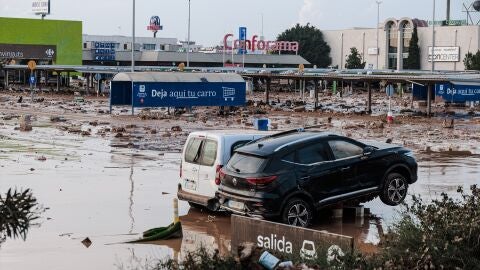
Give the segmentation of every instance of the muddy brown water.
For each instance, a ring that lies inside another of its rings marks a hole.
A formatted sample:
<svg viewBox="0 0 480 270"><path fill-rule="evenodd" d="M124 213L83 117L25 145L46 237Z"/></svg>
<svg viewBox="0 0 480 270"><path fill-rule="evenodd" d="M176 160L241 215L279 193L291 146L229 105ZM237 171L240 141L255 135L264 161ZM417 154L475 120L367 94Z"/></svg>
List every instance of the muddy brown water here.
<svg viewBox="0 0 480 270"><path fill-rule="evenodd" d="M28 134L14 130L12 125L8 123L0 128L0 192L4 193L9 187L30 188L40 203L47 208L40 221L40 225L32 227L28 234L27 240L9 239L0 246L0 269L143 269L147 264L170 257L180 258L185 252L196 250L202 245L227 254L230 244L230 223L228 214L207 212L190 208L184 201L179 204L184 236L180 239L143 244L123 244L129 240L137 239L144 230L169 224L173 217L172 201L175 196L179 169L180 154L166 151L141 150L134 148L110 147L119 141L111 137L85 137L61 131L44 123ZM420 194L426 201L436 198L443 192L454 195L458 185L467 187L478 182L480 156L462 152L451 152L447 154L416 152L419 163L419 181L410 187L409 194ZM399 207L388 207L377 199L365 204L372 216L359 219L346 217L341 220L332 219L330 215L324 214L317 218L312 228L353 236L358 247L365 252L374 252L379 239L378 234L386 229L398 216ZM88 248L80 242L87 237L93 242ZM46 157L45 162L37 159L42 156ZM159 143L167 138L158 138Z"/></svg>

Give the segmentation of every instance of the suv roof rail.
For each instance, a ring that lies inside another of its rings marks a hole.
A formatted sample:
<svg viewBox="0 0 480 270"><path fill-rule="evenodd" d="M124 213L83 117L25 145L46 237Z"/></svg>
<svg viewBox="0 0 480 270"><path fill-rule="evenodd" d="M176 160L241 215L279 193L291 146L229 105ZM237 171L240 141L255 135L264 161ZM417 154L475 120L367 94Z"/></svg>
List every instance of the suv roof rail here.
<svg viewBox="0 0 480 270"><path fill-rule="evenodd" d="M256 143L260 141L267 140L265 139L273 138L289 134L294 133L304 132L309 129L317 128L323 126L321 125L313 125L315 126L310 126L293 129L280 132L260 138L252 141L244 145L248 145Z"/></svg>

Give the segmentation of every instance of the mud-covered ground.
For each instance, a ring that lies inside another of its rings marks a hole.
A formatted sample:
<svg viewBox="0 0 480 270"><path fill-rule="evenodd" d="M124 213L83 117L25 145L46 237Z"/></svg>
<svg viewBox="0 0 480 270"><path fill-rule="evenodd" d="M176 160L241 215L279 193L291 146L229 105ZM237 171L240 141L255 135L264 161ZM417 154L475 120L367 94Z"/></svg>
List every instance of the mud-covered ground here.
<svg viewBox="0 0 480 270"><path fill-rule="evenodd" d="M27 94L9 93L0 95L0 193L4 193L9 187L31 188L40 203L47 209L39 223L30 230L26 241L9 239L0 246L0 269L137 269L152 261L194 250L201 244L227 252L230 244L229 217L224 214L203 212L189 207L186 203L180 202L180 213L184 231L183 239L138 245L121 243L138 238L141 231L170 223L173 215L172 202L176 192L181 148L189 132L202 129L252 129L253 118L269 117L273 129L279 130L316 125L317 129L335 132L356 138L383 141L390 139L396 144L407 146L415 151L419 164L419 181L409 189L409 194L419 194L429 201L443 192L454 194L458 185L468 186L478 182L480 154L480 118L475 108L445 108L441 102L433 106L437 116L430 118L422 117L422 109L407 96L394 98L392 103L396 115L394 124L387 124L385 118L387 103L383 94L374 94L373 116L364 115L366 95L361 93L339 96L320 96L320 110L312 112L312 99L297 94L271 94L272 106L265 106L262 93L249 96L249 106L219 115L219 108L198 108L191 112L167 114L167 110L136 110L134 117L128 107L115 107L110 116L107 98L87 97L85 102L74 102L74 97L45 94L36 96L37 102L31 103ZM347 215L343 220L335 220L327 213L322 213L315 222L314 228L354 236L358 247L367 252L372 252L379 240L378 234L394 221L398 208L385 206L377 199L365 205L371 214L360 220ZM19 120L22 115L32 115L32 131L19 131ZM88 248L80 242L87 237L93 242ZM453 128L444 128L451 125L451 119L455 119Z"/></svg>

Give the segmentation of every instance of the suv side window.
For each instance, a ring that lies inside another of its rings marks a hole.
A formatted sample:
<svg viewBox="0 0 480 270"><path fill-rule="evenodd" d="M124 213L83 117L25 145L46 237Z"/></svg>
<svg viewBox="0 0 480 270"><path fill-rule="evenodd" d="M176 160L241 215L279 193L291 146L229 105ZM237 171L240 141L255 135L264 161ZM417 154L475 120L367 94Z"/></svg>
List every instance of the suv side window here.
<svg viewBox="0 0 480 270"><path fill-rule="evenodd" d="M217 154L217 142L213 140L204 140L202 149L200 157L198 159L200 165L207 166L212 166L215 162Z"/></svg>
<svg viewBox="0 0 480 270"><path fill-rule="evenodd" d="M328 153L324 143L320 142L312 145L307 146L298 150L297 149L297 154L298 162L301 164L311 164L329 160L328 159Z"/></svg>
<svg viewBox="0 0 480 270"><path fill-rule="evenodd" d="M199 157L199 153L202 142L202 139L196 138L191 138L188 143L186 148L185 155L185 161L191 163L195 163Z"/></svg>
<svg viewBox="0 0 480 270"><path fill-rule="evenodd" d="M361 155L363 151L362 147L361 147L349 142L341 140L332 140L328 142L328 143L331 148L332 151L335 158L336 159L348 158L349 157Z"/></svg>

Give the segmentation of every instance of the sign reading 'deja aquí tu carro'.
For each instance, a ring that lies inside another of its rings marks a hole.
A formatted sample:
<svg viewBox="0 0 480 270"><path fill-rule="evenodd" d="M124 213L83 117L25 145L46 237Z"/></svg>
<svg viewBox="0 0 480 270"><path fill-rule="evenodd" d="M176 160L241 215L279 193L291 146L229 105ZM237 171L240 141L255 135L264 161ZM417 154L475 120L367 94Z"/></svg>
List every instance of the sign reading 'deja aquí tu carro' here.
<svg viewBox="0 0 480 270"><path fill-rule="evenodd" d="M202 106L241 106L245 105L246 99L246 84L243 82L184 82L180 83L176 82L148 82L143 83L133 83L132 100L133 107L179 107Z"/></svg>

